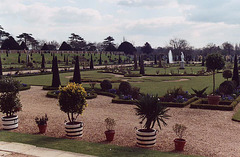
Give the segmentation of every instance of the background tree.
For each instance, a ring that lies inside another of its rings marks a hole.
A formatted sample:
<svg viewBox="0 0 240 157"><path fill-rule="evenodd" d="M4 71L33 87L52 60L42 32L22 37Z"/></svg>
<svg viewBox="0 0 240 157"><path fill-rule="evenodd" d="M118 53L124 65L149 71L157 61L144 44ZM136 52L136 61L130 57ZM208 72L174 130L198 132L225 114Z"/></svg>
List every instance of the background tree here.
<svg viewBox="0 0 240 157"><path fill-rule="evenodd" d="M79 64L79 56L76 56L75 59L75 65L73 77L73 82L81 84L81 78Z"/></svg>
<svg viewBox="0 0 240 157"><path fill-rule="evenodd" d="M129 54L132 55L137 51L135 47L130 43L126 41L125 41L123 42L119 45L119 46L117 50L119 51L123 51L125 54Z"/></svg>
<svg viewBox="0 0 240 157"><path fill-rule="evenodd" d="M237 55L235 55L234 62L234 66L233 73L232 82L233 80L235 84L238 88L239 84L239 78L238 65Z"/></svg>
<svg viewBox="0 0 240 157"><path fill-rule="evenodd" d="M96 51L97 49L96 43L90 43L92 42L89 43L86 45L87 49L85 50L90 51Z"/></svg>
<svg viewBox="0 0 240 157"><path fill-rule="evenodd" d="M108 37L104 39L103 44L105 52L106 51L116 51L117 50L114 43L113 44L114 38L110 36L108 36Z"/></svg>
<svg viewBox="0 0 240 157"><path fill-rule="evenodd" d="M3 43L1 42L10 36L11 35L7 32L3 30L5 29L0 25L0 45Z"/></svg>
<svg viewBox="0 0 240 157"><path fill-rule="evenodd" d="M45 43L41 49L42 50L49 50L49 48L47 44Z"/></svg>
<svg viewBox="0 0 240 157"><path fill-rule="evenodd" d="M23 33L17 36L18 39L19 37L19 42L20 42L24 41L27 46L32 45L31 43L35 40L32 36L32 34L28 33Z"/></svg>
<svg viewBox="0 0 240 157"><path fill-rule="evenodd" d="M137 55L135 53L134 58L134 69L135 71L138 67L137 60Z"/></svg>
<svg viewBox="0 0 240 157"><path fill-rule="evenodd" d="M152 53L153 51L152 47L151 46L147 41L145 44L141 49L143 53L148 54Z"/></svg>
<svg viewBox="0 0 240 157"><path fill-rule="evenodd" d="M0 78L1 78L3 74L2 71L2 66L1 55L0 58Z"/></svg>
<svg viewBox="0 0 240 157"><path fill-rule="evenodd" d="M23 50L28 50L28 47L26 45L24 41L22 41L20 45L20 49Z"/></svg>
<svg viewBox="0 0 240 157"><path fill-rule="evenodd" d="M228 55L232 54L230 53L234 51L234 48L232 44L228 42L224 42L222 45L224 51L226 51Z"/></svg>
<svg viewBox="0 0 240 157"><path fill-rule="evenodd" d="M191 49L191 47L188 42L184 39L174 38L176 39L171 39L169 43L171 48L173 52L173 56L174 60L178 60L176 59L178 58L179 62L181 59L181 52L185 53L184 54L184 56L186 56L186 52L184 52ZM177 57L175 56L179 56Z"/></svg>
<svg viewBox="0 0 240 157"><path fill-rule="evenodd" d="M71 33L71 36L69 38L70 46L71 46L73 50L80 51L82 51L86 49L86 41L80 36L74 33Z"/></svg>
<svg viewBox="0 0 240 157"><path fill-rule="evenodd" d="M53 56L52 65L52 71L53 75L52 80L52 87L59 87L61 84L59 74L58 64L57 60L57 56Z"/></svg>
<svg viewBox="0 0 240 157"><path fill-rule="evenodd" d="M102 65L102 59L101 55L103 54L100 53L99 61L99 65Z"/></svg>

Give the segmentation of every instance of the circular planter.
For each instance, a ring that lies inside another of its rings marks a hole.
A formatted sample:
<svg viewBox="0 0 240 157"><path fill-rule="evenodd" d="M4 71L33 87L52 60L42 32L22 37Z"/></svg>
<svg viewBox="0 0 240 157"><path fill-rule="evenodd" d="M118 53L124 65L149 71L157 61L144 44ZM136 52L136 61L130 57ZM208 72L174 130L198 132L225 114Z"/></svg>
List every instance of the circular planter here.
<svg viewBox="0 0 240 157"><path fill-rule="evenodd" d="M7 116L3 117L2 116L2 121L3 129L6 130L12 130L18 128L18 117L19 116L15 115L11 117L5 117Z"/></svg>
<svg viewBox="0 0 240 157"><path fill-rule="evenodd" d="M175 146L175 150L178 151L183 151L184 149L184 148L186 141L185 139L176 139L174 140Z"/></svg>
<svg viewBox="0 0 240 157"><path fill-rule="evenodd" d="M45 125L38 125L40 135L41 134L42 134L46 132L47 124L43 124Z"/></svg>
<svg viewBox="0 0 240 157"><path fill-rule="evenodd" d="M156 130L154 129L149 130L143 129L138 129L137 131L136 129L137 142L137 146L147 148L154 146L156 142Z"/></svg>
<svg viewBox="0 0 240 157"><path fill-rule="evenodd" d="M72 123L69 122L65 123L65 127L66 135L69 137L82 137L83 133L83 122L76 122Z"/></svg>
<svg viewBox="0 0 240 157"><path fill-rule="evenodd" d="M108 130L106 131L105 132L107 142L108 141L113 141L115 133L115 130Z"/></svg>
<svg viewBox="0 0 240 157"><path fill-rule="evenodd" d="M207 96L208 98L208 104L219 105L220 100L221 96L217 95L209 95Z"/></svg>

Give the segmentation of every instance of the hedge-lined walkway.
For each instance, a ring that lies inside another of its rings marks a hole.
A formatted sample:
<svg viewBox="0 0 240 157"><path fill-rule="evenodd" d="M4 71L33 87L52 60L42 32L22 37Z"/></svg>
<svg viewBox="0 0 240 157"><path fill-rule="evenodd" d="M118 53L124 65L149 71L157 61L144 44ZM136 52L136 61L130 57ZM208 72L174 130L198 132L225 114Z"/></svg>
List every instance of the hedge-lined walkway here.
<svg viewBox="0 0 240 157"><path fill-rule="evenodd" d="M207 156L214 156L218 157L225 156L237 157L240 153L239 140L240 142L239 132L240 128L240 124L231 120L234 111L218 111L183 108L171 108L169 113L172 117L168 120L167 119L168 126L163 128L158 134L156 146L153 149L161 151L167 151L169 152L174 150L174 146L173 141L175 137L171 127L176 123L181 123L187 126L186 138L187 142L184 154L189 154ZM99 95L96 99L88 100L89 106L80 118L78 119L83 121L85 125L84 128L84 137L76 139L92 142L105 143L104 130L105 132L104 118L111 117L115 119L117 124L115 129L116 131L116 136L112 144L124 146L135 147L135 127L141 128L138 118L135 114L134 107L133 105L119 104L110 103L113 98ZM47 91L42 90L42 87L33 86L30 90L20 92L20 98L23 105L23 111L18 113L20 119L19 128L14 132L20 132L34 134L39 132L34 120L35 116L40 116L47 113L49 118L48 127L46 136L59 137L65 137L64 122L67 118L66 114L60 111L57 99L47 98L46 95Z"/></svg>

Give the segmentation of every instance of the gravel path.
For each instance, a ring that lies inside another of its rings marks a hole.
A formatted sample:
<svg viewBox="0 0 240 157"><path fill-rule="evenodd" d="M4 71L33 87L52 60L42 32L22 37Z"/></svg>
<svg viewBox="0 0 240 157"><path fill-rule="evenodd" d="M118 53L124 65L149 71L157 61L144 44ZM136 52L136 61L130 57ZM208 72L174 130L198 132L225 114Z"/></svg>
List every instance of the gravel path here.
<svg viewBox="0 0 240 157"><path fill-rule="evenodd" d="M157 143L152 149L163 151L172 152L174 149L174 145L173 141L175 137L172 127L175 123L181 123L187 126L187 129L185 138L187 141L184 154L189 154L213 157L240 157L240 149L239 145L240 139L239 135L240 129L239 123L230 121L234 111L217 111L182 108L171 108L169 113L172 117L168 120L167 119L168 126L162 128L158 134ZM112 98L98 95L97 99L88 100L89 105L84 112L78 119L84 122L84 135L82 138L78 138L75 140L82 140L91 142L106 143L104 132L105 131L104 118L111 117L115 119L117 124L115 129L116 131L115 139L110 143L117 145L135 147L135 127L140 128L138 117L135 115L134 106L123 104L114 104L110 102ZM48 126L46 134L47 136L58 137L65 137L64 122L67 118L66 114L60 111L57 99L52 98L48 98L44 95L48 92L40 89L43 87L34 86L29 90L20 92L20 98L23 105L23 111L18 113L20 120L18 129L14 130L14 132L21 132L33 134L39 133L34 120L35 116L41 116L47 113L49 118Z"/></svg>

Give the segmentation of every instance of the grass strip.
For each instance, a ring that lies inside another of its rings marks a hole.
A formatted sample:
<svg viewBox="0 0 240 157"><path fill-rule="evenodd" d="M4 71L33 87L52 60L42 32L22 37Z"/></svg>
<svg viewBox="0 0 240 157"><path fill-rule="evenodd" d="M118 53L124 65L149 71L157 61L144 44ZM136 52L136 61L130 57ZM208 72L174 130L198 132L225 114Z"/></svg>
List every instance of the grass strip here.
<svg viewBox="0 0 240 157"><path fill-rule="evenodd" d="M33 135L29 134L19 133L4 131L0 131L0 139L1 141L10 142L15 142L34 145L38 147L43 147L52 149L56 149L60 150L86 154L98 156L110 157L114 156L115 157L121 157L119 156L130 157L134 156L143 157L176 157L193 157L193 156L174 153L168 152L163 152L146 149L136 148L124 147L108 144L92 143L83 141L79 141L70 139L59 138L49 137L41 135Z"/></svg>

